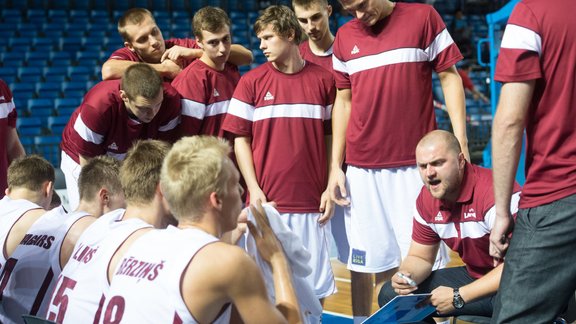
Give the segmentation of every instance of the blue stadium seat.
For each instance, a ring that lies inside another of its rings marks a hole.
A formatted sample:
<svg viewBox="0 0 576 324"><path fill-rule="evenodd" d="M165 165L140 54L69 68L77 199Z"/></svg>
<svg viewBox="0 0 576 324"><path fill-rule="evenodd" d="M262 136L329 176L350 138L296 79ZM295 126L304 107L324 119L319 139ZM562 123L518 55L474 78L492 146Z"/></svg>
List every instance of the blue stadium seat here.
<svg viewBox="0 0 576 324"><path fill-rule="evenodd" d="M38 98L55 99L60 97L61 95L61 87L60 83L56 82L44 82L42 83L37 83L36 86L36 91Z"/></svg>
<svg viewBox="0 0 576 324"><path fill-rule="evenodd" d="M86 23L89 19L89 11L83 9L89 9L82 6L78 5L84 2L87 3L90 1L74 1L76 5L76 9L72 10L70 10L69 15L70 21L73 22L82 22Z"/></svg>
<svg viewBox="0 0 576 324"><path fill-rule="evenodd" d="M41 118L35 117L21 117L19 116L16 122L16 126L20 137L25 136L34 136L42 134L42 125Z"/></svg>
<svg viewBox="0 0 576 324"><path fill-rule="evenodd" d="M83 51L77 53L77 55L76 60L79 66L87 66L91 67L96 65L100 65L100 62L101 52L99 48L97 51L93 50Z"/></svg>
<svg viewBox="0 0 576 324"><path fill-rule="evenodd" d="M70 118L70 116L50 116L52 117L48 117L47 122L48 129L50 130L52 134L59 134L61 135Z"/></svg>
<svg viewBox="0 0 576 324"><path fill-rule="evenodd" d="M39 117L43 119L43 121L47 121L47 117L55 115L54 104L54 99L42 98L37 98L33 99L28 99L27 104L27 109L31 117ZM44 122L41 124L46 125L46 122Z"/></svg>
<svg viewBox="0 0 576 324"><path fill-rule="evenodd" d="M34 141L35 147L38 153L45 157L49 162L56 166L60 165L60 150L59 146L62 140L61 135L46 135L44 136L35 136Z"/></svg>
<svg viewBox="0 0 576 324"><path fill-rule="evenodd" d="M18 70L18 77L21 83L22 82L41 82L42 78L43 72L41 67L20 67Z"/></svg>
<svg viewBox="0 0 576 324"><path fill-rule="evenodd" d="M35 153L34 138L29 136L22 136L22 134L20 134L20 141L22 144L27 155Z"/></svg>
<svg viewBox="0 0 576 324"><path fill-rule="evenodd" d="M2 8L4 9L0 11L0 16L1 20L7 23L14 24L12 23L17 23L22 21L22 11L18 9L14 9Z"/></svg>
<svg viewBox="0 0 576 324"><path fill-rule="evenodd" d="M13 97L21 100L25 100L36 97L35 83L26 82L24 83L19 82L21 83L12 83L10 87L11 90L13 94Z"/></svg>
<svg viewBox="0 0 576 324"><path fill-rule="evenodd" d="M61 9L50 9L47 11L47 15L49 19L49 20L56 19L68 19L68 11Z"/></svg>
<svg viewBox="0 0 576 324"><path fill-rule="evenodd" d="M90 21L92 22L97 21L101 22L102 21L108 22L110 18L110 17L107 10L102 10L96 9L98 10L91 10L90 13ZM101 1L94 1L97 2L103 2Z"/></svg>
<svg viewBox="0 0 576 324"><path fill-rule="evenodd" d="M47 54L51 54L50 53L58 43L56 38L48 37L34 37L32 41L32 45L35 51L40 52L40 51L44 52L45 51L40 49L42 48L48 48L50 52L47 52Z"/></svg>
<svg viewBox="0 0 576 324"><path fill-rule="evenodd" d="M67 65L54 65L55 61L52 61L53 66L47 67L46 66L43 70L44 77L47 82L57 82L58 80L63 81L67 80L68 72L68 66L71 64ZM68 60L68 63L70 63L70 60Z"/></svg>
<svg viewBox="0 0 576 324"><path fill-rule="evenodd" d="M62 85L62 90L63 92L76 91L86 91L87 85L87 83L82 81L72 81L70 82L66 82L63 84Z"/></svg>
<svg viewBox="0 0 576 324"><path fill-rule="evenodd" d="M93 67L83 66L72 66L68 67L68 75L71 81L89 81L93 76Z"/></svg>
<svg viewBox="0 0 576 324"><path fill-rule="evenodd" d="M75 53L82 50L83 42L83 41L82 37L77 37L71 36L73 37L64 37L60 39L59 46L59 50L64 51L70 53Z"/></svg>
<svg viewBox="0 0 576 324"><path fill-rule="evenodd" d="M4 67L0 67L0 77L4 79L5 76L16 76L17 72L17 68L13 66L2 66ZM6 83L10 83L11 82L6 81Z"/></svg>
<svg viewBox="0 0 576 324"><path fill-rule="evenodd" d="M8 52L0 53L0 61L3 62L4 66L9 66L16 67L23 66L25 61L25 57L24 56L21 52L14 51L12 52Z"/></svg>
<svg viewBox="0 0 576 324"><path fill-rule="evenodd" d="M169 3L171 1L159 0L152 0L152 8L155 16L157 16L159 12L163 12L161 11L167 12Z"/></svg>
<svg viewBox="0 0 576 324"><path fill-rule="evenodd" d="M69 117L72 113L81 103L81 98L64 98L56 99L55 102L55 108L58 114L58 116L65 116Z"/></svg>

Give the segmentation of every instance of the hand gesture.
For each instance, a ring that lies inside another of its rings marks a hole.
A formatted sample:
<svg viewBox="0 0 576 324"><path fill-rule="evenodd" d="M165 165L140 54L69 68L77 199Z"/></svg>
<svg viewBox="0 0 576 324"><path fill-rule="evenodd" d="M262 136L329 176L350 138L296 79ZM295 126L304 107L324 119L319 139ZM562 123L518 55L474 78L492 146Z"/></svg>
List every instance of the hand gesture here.
<svg viewBox="0 0 576 324"><path fill-rule="evenodd" d="M247 223L250 234L254 237L257 248L260 255L271 267L272 265L272 261L274 257L284 257L284 253L281 245L273 231L260 200L257 200L255 204L251 204L250 209L257 223L258 228L250 221Z"/></svg>
<svg viewBox="0 0 576 324"><path fill-rule="evenodd" d="M411 274L406 272L402 272L399 276L400 272L397 272L396 274L392 276L391 281L391 285L394 289L395 293L399 295L407 295L418 289L418 286L413 286L409 284L408 280L402 277L402 276L407 277L411 279Z"/></svg>
<svg viewBox="0 0 576 324"><path fill-rule="evenodd" d="M449 287L439 286L431 292L432 294L430 301L433 306L435 306L438 314L445 314L454 311L453 301L454 299L454 289Z"/></svg>
<svg viewBox="0 0 576 324"><path fill-rule="evenodd" d="M318 219L318 223L322 226L326 224L332 217L334 212L334 204L330 196L328 189L322 193L321 197L321 201L319 209L320 212L324 214Z"/></svg>
<svg viewBox="0 0 576 324"><path fill-rule="evenodd" d="M503 261L504 257L509 246L510 238L509 234L512 232L514 224L511 214L509 212L504 215L499 215L497 211L494 225L491 231L490 238L490 244L489 251L490 255L494 258L494 266L496 266Z"/></svg>
<svg viewBox="0 0 576 324"><path fill-rule="evenodd" d="M345 186L346 180L345 174L342 169L332 169L329 179L329 183L328 187L329 193L330 191L331 198L335 203L341 206L349 206L350 202L347 197L347 191Z"/></svg>

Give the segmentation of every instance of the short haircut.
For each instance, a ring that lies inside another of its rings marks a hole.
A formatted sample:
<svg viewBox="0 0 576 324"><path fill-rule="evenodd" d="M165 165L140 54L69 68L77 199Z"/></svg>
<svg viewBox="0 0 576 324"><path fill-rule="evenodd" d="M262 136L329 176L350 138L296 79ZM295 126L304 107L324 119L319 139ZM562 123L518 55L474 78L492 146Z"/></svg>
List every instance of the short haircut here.
<svg viewBox="0 0 576 324"><path fill-rule="evenodd" d="M151 12L144 8L131 8L126 11L120 18L118 22L117 28L120 35L126 43L132 41L126 30L126 25L135 25L139 24L147 18L153 19L151 20L155 22L155 20Z"/></svg>
<svg viewBox="0 0 576 324"><path fill-rule="evenodd" d="M55 178L55 171L53 166L44 158L38 155L29 155L17 159L12 162L9 167L7 173L8 188L11 190L18 188L27 189L33 191L41 191L45 182L54 182Z"/></svg>
<svg viewBox="0 0 576 324"><path fill-rule="evenodd" d="M323 7L325 7L329 5L328 1L326 0L292 0L292 6L294 7L299 6L305 8L303 9L308 9L314 5L317 4Z"/></svg>
<svg viewBox="0 0 576 324"><path fill-rule="evenodd" d="M228 156L230 152L230 145L224 140L219 138L207 136L195 136L193 137L185 137L176 142L166 157L162 168L160 185L164 196L175 218L179 220L186 216L195 219L202 214L206 206L206 202L212 192L222 195L227 194L227 183L232 175L223 166L228 163L233 167L233 164Z"/></svg>
<svg viewBox="0 0 576 324"><path fill-rule="evenodd" d="M127 68L122 78L121 86L130 100L135 100L139 95L147 99L155 99L163 89L163 81L158 72L148 65L144 63L138 63Z"/></svg>
<svg viewBox="0 0 576 324"><path fill-rule="evenodd" d="M457 154L461 153L461 147L459 142L455 135L450 132L443 130L433 130L425 135L418 143L417 147L424 146L441 142L445 144L448 150L453 152Z"/></svg>
<svg viewBox="0 0 576 324"><path fill-rule="evenodd" d="M122 191L122 189L119 177L119 173L121 162L109 156L102 155L92 158L82 167L78 181L79 194L80 200L84 200L89 202L94 201L100 189L105 188L113 195Z"/></svg>
<svg viewBox="0 0 576 324"><path fill-rule="evenodd" d="M271 25L274 32L283 38L287 38L293 35L294 37L293 42L296 44L300 44L304 39L304 34L293 11L289 8L283 5L274 5L266 8L258 18L254 24L254 30L257 35L263 30L266 29L268 25Z"/></svg>
<svg viewBox="0 0 576 324"><path fill-rule="evenodd" d="M170 148L169 144L165 142L157 140L142 140L136 142L128 151L120 169L120 179L126 202L134 204L148 204L153 200L160 177L160 172L163 160Z"/></svg>
<svg viewBox="0 0 576 324"><path fill-rule="evenodd" d="M219 32L224 26L230 27L231 22L227 14L223 9L215 7L207 6L197 11L193 18L192 24L194 35L200 40L202 40L202 31L204 30L213 33Z"/></svg>

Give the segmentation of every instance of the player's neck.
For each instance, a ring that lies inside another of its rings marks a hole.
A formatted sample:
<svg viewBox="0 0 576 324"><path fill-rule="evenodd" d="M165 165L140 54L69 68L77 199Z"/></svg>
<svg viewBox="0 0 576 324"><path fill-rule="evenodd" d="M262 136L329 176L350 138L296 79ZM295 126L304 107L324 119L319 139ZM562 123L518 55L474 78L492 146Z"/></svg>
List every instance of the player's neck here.
<svg viewBox="0 0 576 324"><path fill-rule="evenodd" d="M12 189L8 195L9 198L13 200L20 200L20 199L29 201L38 205L42 207L45 202L45 198L41 193L24 188L15 188L17 189Z"/></svg>
<svg viewBox="0 0 576 324"><path fill-rule="evenodd" d="M94 199L94 200L95 201L89 202L82 200L80 201L78 206L74 212L85 212L95 217L100 217L103 213L104 215L104 206L101 205L99 199Z"/></svg>
<svg viewBox="0 0 576 324"><path fill-rule="evenodd" d="M225 62L220 64L218 64L211 59L206 55L202 55L200 58L200 60L208 66L215 70L219 71L223 71L225 67Z"/></svg>
<svg viewBox="0 0 576 324"><path fill-rule="evenodd" d="M291 53L291 55L288 55L285 60L279 60L272 63L275 68L279 71L286 74L294 74L300 72L304 68L305 64L305 60L301 56L297 47L296 48L297 52Z"/></svg>
<svg viewBox="0 0 576 324"><path fill-rule="evenodd" d="M324 56L327 51L331 48L334 41L334 37L331 32L328 31L326 35L321 39L317 41L315 41L311 39L308 40L310 48L313 54L320 56Z"/></svg>
<svg viewBox="0 0 576 324"><path fill-rule="evenodd" d="M222 232L218 223L214 221L214 217L210 217L207 213L199 217L193 217L194 220L188 217L184 217L180 218L178 224L178 228L183 229L197 229L205 232L215 237L219 238L222 236Z"/></svg>
<svg viewBox="0 0 576 324"><path fill-rule="evenodd" d="M122 220L137 218L142 220L151 225L155 228L164 228L168 225L166 221L167 217L162 211L161 207L156 203L140 204L135 204L129 202L123 217L122 216Z"/></svg>
<svg viewBox="0 0 576 324"><path fill-rule="evenodd" d="M391 15L397 3L389 1L385 1L384 4L384 9L380 18L380 20L385 18Z"/></svg>

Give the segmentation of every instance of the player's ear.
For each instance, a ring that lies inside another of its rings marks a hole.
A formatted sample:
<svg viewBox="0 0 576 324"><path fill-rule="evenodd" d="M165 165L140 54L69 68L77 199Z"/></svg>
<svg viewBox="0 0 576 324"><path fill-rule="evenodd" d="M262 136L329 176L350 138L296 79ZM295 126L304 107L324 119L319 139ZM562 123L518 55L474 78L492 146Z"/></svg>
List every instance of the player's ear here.
<svg viewBox="0 0 576 324"><path fill-rule="evenodd" d="M221 210L222 208L222 202L219 196L216 192L211 192L213 193L210 193L209 199L211 207L217 210Z"/></svg>
<svg viewBox="0 0 576 324"><path fill-rule="evenodd" d="M331 5L327 5L326 9L327 9L328 16L330 17L333 11L333 9Z"/></svg>
<svg viewBox="0 0 576 324"><path fill-rule="evenodd" d="M124 42L124 46L128 48L129 49L134 52L134 49L131 43L127 42Z"/></svg>

